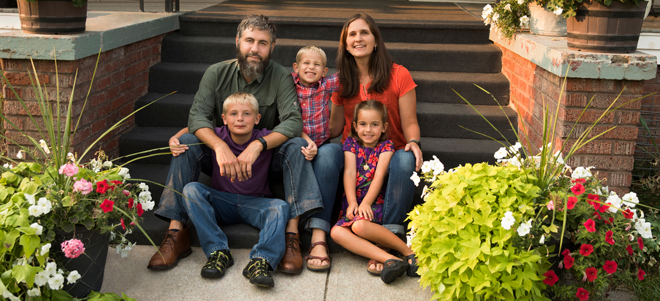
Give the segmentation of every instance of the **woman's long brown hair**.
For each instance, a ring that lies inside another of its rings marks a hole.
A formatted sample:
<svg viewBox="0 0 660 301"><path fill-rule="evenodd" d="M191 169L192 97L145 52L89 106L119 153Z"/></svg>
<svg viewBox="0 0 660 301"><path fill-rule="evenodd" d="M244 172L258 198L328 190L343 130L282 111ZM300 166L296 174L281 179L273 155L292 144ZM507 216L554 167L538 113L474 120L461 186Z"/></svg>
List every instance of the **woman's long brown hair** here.
<svg viewBox="0 0 660 301"><path fill-rule="evenodd" d="M351 17L344 25L342 30L336 62L337 69L341 87L338 95L343 98L349 98L355 96L359 93L360 82L358 69L354 58L346 49L346 42L349 25L357 19L362 19L367 23L371 32L374 36L376 41L376 49L372 52L369 62L369 73L373 78L372 82L368 90L370 92L383 93L389 85L393 61L386 48L378 27L373 19L367 14L360 13Z"/></svg>

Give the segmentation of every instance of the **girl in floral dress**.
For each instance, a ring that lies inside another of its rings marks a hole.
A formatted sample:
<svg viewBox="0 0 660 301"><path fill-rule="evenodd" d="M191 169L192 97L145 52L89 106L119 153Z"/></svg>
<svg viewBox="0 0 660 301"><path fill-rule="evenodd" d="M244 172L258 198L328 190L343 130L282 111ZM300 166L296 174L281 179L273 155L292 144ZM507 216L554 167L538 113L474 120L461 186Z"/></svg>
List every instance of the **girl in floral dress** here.
<svg viewBox="0 0 660 301"><path fill-rule="evenodd" d="M387 120L387 112L385 107L381 102L374 100L367 100L356 105L351 130L351 136L346 139L343 146L345 157L345 163L343 183L345 190L339 220L330 232L333 240L348 250L359 255L377 260L384 263L380 276L384 283L390 283L406 272L409 276L416 276L417 266L413 252L405 243L389 230L382 226L383 210L382 212L388 166L394 151L393 142L386 140ZM400 259L377 246L375 244L394 249L410 259L412 263Z"/></svg>

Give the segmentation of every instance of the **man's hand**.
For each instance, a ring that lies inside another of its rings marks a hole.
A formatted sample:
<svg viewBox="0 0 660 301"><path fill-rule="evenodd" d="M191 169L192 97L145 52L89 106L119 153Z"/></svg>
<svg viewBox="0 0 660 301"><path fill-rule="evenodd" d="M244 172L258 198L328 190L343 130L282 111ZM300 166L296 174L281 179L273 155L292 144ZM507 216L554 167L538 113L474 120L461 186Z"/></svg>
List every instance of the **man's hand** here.
<svg viewBox="0 0 660 301"><path fill-rule="evenodd" d="M247 148L241 153L237 159L240 166L239 173L239 181L247 180L252 177L252 166L261 153L263 146L259 141L255 140L249 144Z"/></svg>
<svg viewBox="0 0 660 301"><path fill-rule="evenodd" d="M243 178L241 173L239 173L240 169L239 161L226 144L215 151L216 155L216 159L219 167L220 175L229 178L233 182L237 180L242 182Z"/></svg>
<svg viewBox="0 0 660 301"><path fill-rule="evenodd" d="M303 155L304 155L306 160L310 161L314 159L314 158L317 154L318 149L316 144L312 141L310 140L306 142L308 142L308 146L306 147L301 147L301 151Z"/></svg>

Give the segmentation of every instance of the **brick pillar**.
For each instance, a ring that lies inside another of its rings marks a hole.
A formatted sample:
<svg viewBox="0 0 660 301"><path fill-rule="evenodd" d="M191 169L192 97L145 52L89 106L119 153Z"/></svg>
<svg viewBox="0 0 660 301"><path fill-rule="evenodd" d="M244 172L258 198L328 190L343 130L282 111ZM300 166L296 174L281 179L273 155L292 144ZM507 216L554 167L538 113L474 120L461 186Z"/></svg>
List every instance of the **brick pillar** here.
<svg viewBox="0 0 660 301"><path fill-rule="evenodd" d="M90 93L83 111L83 107L90 85L98 56L92 56L73 61L58 61L57 65L62 109L61 115L66 114L66 106L73 91L73 128L83 113L73 141L73 151L79 155L111 126L133 111L135 101L148 92L149 68L160 61L161 42L164 34L128 45L103 52L100 58ZM6 117L20 129L37 140L41 139L36 127L31 122L27 113L18 100L17 96L25 101L29 112L43 129L37 98L30 82L28 70L32 71L32 62L24 59L0 59L0 67L16 91L16 96L5 83L2 93L4 101L3 111ZM56 82L55 62L51 60L35 60L34 65L41 81L45 86L51 103L55 106ZM111 158L118 156L118 143L120 135L134 127L134 118L131 117L120 127L110 133L96 145L90 155L101 147ZM30 145L29 140L5 121L2 125L6 131L6 136L22 145ZM5 140L9 157L15 158L19 147Z"/></svg>
<svg viewBox="0 0 660 301"><path fill-rule="evenodd" d="M643 95L644 81L566 78L566 86L562 87L564 78L556 75L504 47L500 46L502 53L503 67L502 72L510 80L510 105L519 113L519 129L521 138L526 134L531 145L537 150L542 146L543 124L543 111L546 107L552 116L559 106L555 143L560 147L565 143L564 154L575 143L576 139L594 121L598 118L623 90L615 106ZM591 131L590 137L615 126L616 128L580 149L566 163L572 167L582 166L587 167L594 166L599 178L605 179L611 190L619 192L627 192L631 184L634 154L638 135L638 125L642 101L635 101L603 117L596 128ZM588 102L593 96L593 100L573 132L569 137L570 131ZM527 141L523 140L522 144L526 145Z"/></svg>

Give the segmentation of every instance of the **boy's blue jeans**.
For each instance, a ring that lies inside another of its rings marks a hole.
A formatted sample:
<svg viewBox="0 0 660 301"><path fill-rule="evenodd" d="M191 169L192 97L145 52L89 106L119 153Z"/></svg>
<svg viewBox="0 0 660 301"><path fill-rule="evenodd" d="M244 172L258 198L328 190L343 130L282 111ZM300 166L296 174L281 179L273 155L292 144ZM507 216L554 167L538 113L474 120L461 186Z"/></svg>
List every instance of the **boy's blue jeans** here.
<svg viewBox="0 0 660 301"><path fill-rule="evenodd" d="M183 205L188 215L195 226L200 243L204 252L208 258L212 252L229 248L226 236L218 225L227 225L241 223L246 223L260 229L259 241L252 249L250 253L250 259L257 258L265 258L273 268L278 265L285 252L285 231L286 224L289 219L289 207L287 203L279 199L250 196L246 196L218 191L198 182L193 182L186 185L183 190L184 200Z"/></svg>
<svg viewBox="0 0 660 301"><path fill-rule="evenodd" d="M337 188L339 182L343 177L343 171L344 155L341 144L335 143L326 143L319 147L316 155L312 162L314 172L320 191L323 201L323 210L311 216L305 224L305 229L317 228L329 233L331 227L330 223L332 211L335 204Z"/></svg>
<svg viewBox="0 0 660 301"><path fill-rule="evenodd" d="M286 200L290 208L289 218L294 218L298 216L303 220L322 208L323 204L322 199L311 162L307 161L301 153L301 146L307 146L307 142L303 138L297 137L288 140L276 149L270 167L270 172L283 172L283 176ZM183 197L177 192L182 192L186 184L197 181L201 171L208 175L212 175L212 153L210 148L205 145L193 134L184 134L179 139L180 143L188 145L188 150L179 156L172 158L164 189L158 208L154 213L161 218L183 222L187 222L189 216L183 206Z"/></svg>

